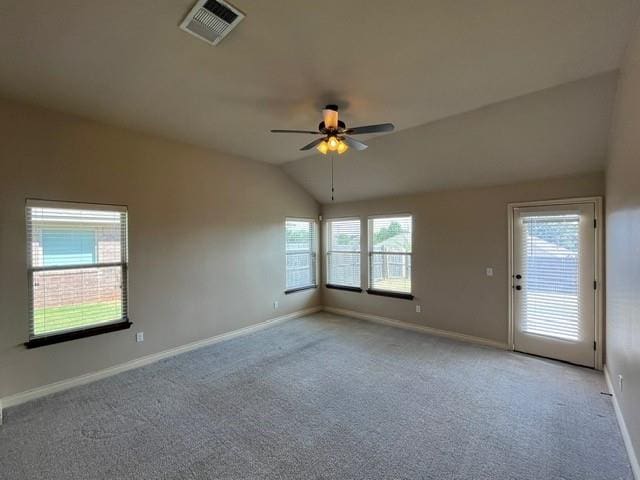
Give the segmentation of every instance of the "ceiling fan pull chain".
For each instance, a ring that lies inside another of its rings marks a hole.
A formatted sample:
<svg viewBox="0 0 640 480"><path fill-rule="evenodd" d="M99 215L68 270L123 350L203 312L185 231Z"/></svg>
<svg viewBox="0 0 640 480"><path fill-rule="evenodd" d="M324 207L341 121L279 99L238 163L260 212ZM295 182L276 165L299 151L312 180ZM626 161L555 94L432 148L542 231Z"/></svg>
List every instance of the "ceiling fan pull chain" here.
<svg viewBox="0 0 640 480"><path fill-rule="evenodd" d="M331 196L331 200L334 201L334 162L335 154L332 154L331 157L331 190L332 194Z"/></svg>

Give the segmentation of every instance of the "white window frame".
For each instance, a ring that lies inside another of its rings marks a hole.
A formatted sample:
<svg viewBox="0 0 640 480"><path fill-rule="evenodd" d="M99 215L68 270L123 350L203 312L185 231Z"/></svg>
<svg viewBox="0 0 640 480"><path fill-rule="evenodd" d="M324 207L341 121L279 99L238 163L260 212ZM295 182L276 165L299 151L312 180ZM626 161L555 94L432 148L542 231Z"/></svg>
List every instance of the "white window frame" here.
<svg viewBox="0 0 640 480"><path fill-rule="evenodd" d="M596 224L595 229L596 240L595 253L596 276L595 280L596 290L595 303L595 370L604 370L604 324L603 319L605 314L603 281L604 275L604 252L603 203L602 197L581 197L562 199L521 202L512 202L507 205L508 241L508 280L506 287L508 294L508 349L515 350L514 328L513 281L512 275L514 262L514 212L515 208L538 206L561 205L580 203L593 203Z"/></svg>
<svg viewBox="0 0 640 480"><path fill-rule="evenodd" d="M285 294L288 294L309 289L317 288L318 282L317 262L318 240L318 223L314 218L296 217L286 217L285 220L285 276ZM287 285L287 259L289 254L305 254L303 253L310 254L311 258L310 260L311 264L312 272L311 276L312 280L311 284L303 286L298 286L289 288ZM287 252L286 248L287 242L286 237L287 233L287 229L286 225L288 221L307 222L311 224L312 230L312 236L309 251L303 251Z"/></svg>
<svg viewBox="0 0 640 480"><path fill-rule="evenodd" d="M367 218L367 235L368 247L367 270L367 285L368 283L367 293L371 294L394 297L412 300L414 298L413 293L414 289L413 276L413 254L414 234L415 226L413 213L404 213L369 215ZM372 259L374 253L378 254L397 255L404 255L409 257L411 265L410 274L411 289L410 292L403 292L386 289L373 288L372 283ZM390 253L378 252L373 252L373 222L375 219L406 218L410 218L411 228L411 252L407 253L397 252Z"/></svg>
<svg viewBox="0 0 640 480"><path fill-rule="evenodd" d="M325 233L324 238L326 248L325 249L325 286L328 288L339 289L353 291L362 292L362 235L362 218L357 216L350 216L348 217L338 217L325 219L324 224L324 229ZM329 282L330 269L329 264L329 258L332 253L352 254L357 255L360 260L359 267L358 284L357 286L332 283ZM357 221L358 223L360 240L358 250L356 251L333 251L330 249L331 245L331 222L340 222L342 221Z"/></svg>
<svg viewBox="0 0 640 480"><path fill-rule="evenodd" d="M128 207L119 205L100 204L32 199L27 199L25 203L25 225L27 230L26 247L27 258L29 329L29 340L24 344L29 348L33 348L128 328L132 325L128 316L128 281ZM35 272L62 270L73 270L91 268L109 268L112 267L121 267L121 289L122 317L111 322L103 323L36 335L34 323L34 303L33 277ZM46 208L77 210L92 210L124 213L124 223L120 262L97 263L57 266L33 265L33 244L31 236L32 228L30 209L39 207Z"/></svg>

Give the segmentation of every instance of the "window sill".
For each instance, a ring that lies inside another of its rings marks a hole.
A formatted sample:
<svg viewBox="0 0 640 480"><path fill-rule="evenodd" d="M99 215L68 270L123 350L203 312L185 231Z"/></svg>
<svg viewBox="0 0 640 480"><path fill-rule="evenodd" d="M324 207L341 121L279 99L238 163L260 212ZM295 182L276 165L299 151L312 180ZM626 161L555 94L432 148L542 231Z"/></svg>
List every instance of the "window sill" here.
<svg viewBox="0 0 640 480"><path fill-rule="evenodd" d="M413 300L414 296L411 294L396 292L377 290L371 289L367 289L367 293L374 295L384 296L409 300Z"/></svg>
<svg viewBox="0 0 640 480"><path fill-rule="evenodd" d="M316 289L317 287L317 285L311 285L307 286L301 287L285 290L284 293L286 295L293 293L311 289Z"/></svg>
<svg viewBox="0 0 640 480"><path fill-rule="evenodd" d="M330 284L326 284L325 287L331 289L343 290L361 293L363 291L362 288L358 287L346 286Z"/></svg>
<svg viewBox="0 0 640 480"><path fill-rule="evenodd" d="M127 317L120 322L92 327L86 329L39 337L32 339L25 343L26 348L29 349L68 341L97 335L126 329L130 328L132 324Z"/></svg>

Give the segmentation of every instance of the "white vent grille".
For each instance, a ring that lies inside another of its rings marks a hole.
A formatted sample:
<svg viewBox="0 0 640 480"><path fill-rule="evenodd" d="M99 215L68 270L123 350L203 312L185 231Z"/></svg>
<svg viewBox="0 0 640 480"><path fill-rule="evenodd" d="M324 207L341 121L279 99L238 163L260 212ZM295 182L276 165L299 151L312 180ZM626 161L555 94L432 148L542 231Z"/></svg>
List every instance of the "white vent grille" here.
<svg viewBox="0 0 640 480"><path fill-rule="evenodd" d="M198 1L182 22L180 28L212 45L216 45L246 16L234 7L222 0L198 0Z"/></svg>

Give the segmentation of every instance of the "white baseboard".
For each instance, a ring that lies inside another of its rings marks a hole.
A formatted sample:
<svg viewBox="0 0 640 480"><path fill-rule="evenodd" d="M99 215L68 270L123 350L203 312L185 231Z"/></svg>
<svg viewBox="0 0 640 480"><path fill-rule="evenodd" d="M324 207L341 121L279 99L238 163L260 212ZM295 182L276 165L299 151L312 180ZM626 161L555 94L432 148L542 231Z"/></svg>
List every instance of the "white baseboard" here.
<svg viewBox="0 0 640 480"><path fill-rule="evenodd" d="M2 408L7 408L54 393L92 382L129 370L147 365L163 359L210 345L255 332L289 320L314 313L322 310L322 306L315 306L278 317L253 325L180 346L156 353L148 355L98 371L67 379L25 391L0 399L0 426L2 422Z"/></svg>
<svg viewBox="0 0 640 480"><path fill-rule="evenodd" d="M640 480L640 464L637 456L631 441L631 439L619 405L617 401L617 397L609 371L606 365L604 367L604 374L609 391L612 395L612 401L615 413L621 432L635 479Z"/></svg>
<svg viewBox="0 0 640 480"><path fill-rule="evenodd" d="M507 344L488 339L439 329L389 318L345 309L325 306L323 310L331 313L360 319L395 327L433 335L481 345L488 346L500 349L509 349Z"/></svg>

